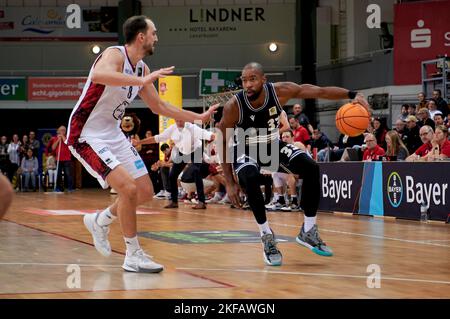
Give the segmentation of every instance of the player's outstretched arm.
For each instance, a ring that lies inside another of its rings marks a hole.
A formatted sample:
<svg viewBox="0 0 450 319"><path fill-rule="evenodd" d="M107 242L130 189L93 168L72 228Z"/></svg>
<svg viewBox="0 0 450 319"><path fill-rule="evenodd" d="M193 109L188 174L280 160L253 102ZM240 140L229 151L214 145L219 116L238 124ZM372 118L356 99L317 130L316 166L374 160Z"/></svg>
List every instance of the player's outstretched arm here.
<svg viewBox="0 0 450 319"><path fill-rule="evenodd" d="M222 147L218 147L219 155L221 160L221 164L226 184L226 188L228 196L232 203L237 207L241 207L242 205L239 194L239 187L234 180L234 178L230 161L227 157L229 146L229 139L233 137L232 131L235 127L239 120L239 111L238 106L236 100L232 97L224 106L222 118L217 127L221 131L222 135Z"/></svg>
<svg viewBox="0 0 450 319"><path fill-rule="evenodd" d="M139 95L153 113L188 122L200 121L204 123L207 123L215 112L219 104L214 105L205 112L201 114L179 109L171 104L167 102L161 100L155 87L152 83L147 84L140 90ZM146 66L146 74L149 74L150 70Z"/></svg>
<svg viewBox="0 0 450 319"><path fill-rule="evenodd" d="M338 87L321 87L309 84L304 84L300 85L292 82L279 82L275 84L276 91L282 105L286 104L288 100L293 98L306 99L326 99L331 100L352 99L354 103L358 103L362 105L371 113L371 110L369 105L361 93Z"/></svg>

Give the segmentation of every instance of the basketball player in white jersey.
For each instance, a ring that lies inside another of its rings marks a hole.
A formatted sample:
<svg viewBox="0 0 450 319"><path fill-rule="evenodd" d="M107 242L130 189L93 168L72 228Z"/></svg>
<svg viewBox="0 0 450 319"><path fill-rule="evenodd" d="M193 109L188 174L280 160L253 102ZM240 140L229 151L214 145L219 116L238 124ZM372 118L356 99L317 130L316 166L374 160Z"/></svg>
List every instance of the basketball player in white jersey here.
<svg viewBox="0 0 450 319"><path fill-rule="evenodd" d="M13 190L11 186L11 185L6 177L0 173L0 219L3 217L10 205L12 200L13 194Z"/></svg>
<svg viewBox="0 0 450 319"><path fill-rule="evenodd" d="M153 83L157 79L173 73L173 67L161 69L151 73L148 67L142 60L145 56L152 55L158 39L154 23L145 16L132 16L123 25L126 45L109 47L99 56L92 67L81 96L70 117L67 143L72 153L94 177L96 177L103 188L110 186L118 192L118 197L115 203L100 213L86 215L83 222L92 235L95 247L103 256L111 255L111 248L108 240L109 226L118 215L126 245L126 255L123 267L126 271L154 273L162 271L163 266L153 261L140 247L137 236L136 215L136 207L152 198L153 192L152 184L144 163L138 153L120 130L120 121L127 107L137 95L145 102L153 113L189 122L200 121L205 122L209 120L217 106L201 114L181 110L160 99Z"/></svg>

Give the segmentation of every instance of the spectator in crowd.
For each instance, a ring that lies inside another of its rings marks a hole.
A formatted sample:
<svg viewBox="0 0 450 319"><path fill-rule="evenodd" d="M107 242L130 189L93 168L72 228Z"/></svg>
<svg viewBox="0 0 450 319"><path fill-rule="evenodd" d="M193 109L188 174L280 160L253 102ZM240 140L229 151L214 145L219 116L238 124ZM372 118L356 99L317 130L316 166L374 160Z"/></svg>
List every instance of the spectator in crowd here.
<svg viewBox="0 0 450 319"><path fill-rule="evenodd" d="M437 107L437 106L434 100L430 100L427 105L427 106L429 113L431 119L434 119L434 115L437 114L442 114L442 111L438 110Z"/></svg>
<svg viewBox="0 0 450 319"><path fill-rule="evenodd" d="M377 140L377 144L384 149L386 149L386 144L385 137L388 130L387 128L386 121L384 118L376 117L373 121L373 125L374 129L373 133Z"/></svg>
<svg viewBox="0 0 450 319"><path fill-rule="evenodd" d="M433 128L427 125L426 125L422 127L421 126L419 133L420 133L420 137L423 144L412 154L408 157L407 157L406 161L414 162L415 161L425 161L427 160L426 156L430 153L433 147L431 143L432 140L434 136L434 132Z"/></svg>
<svg viewBox="0 0 450 319"><path fill-rule="evenodd" d="M30 147L27 151L27 157L22 159L21 168L22 174L24 178L23 185L23 191L29 191L29 183L31 179L32 189L34 192L36 189L36 176L38 173L39 166L38 161L34 154L33 150Z"/></svg>
<svg viewBox="0 0 450 319"><path fill-rule="evenodd" d="M433 89L432 97L435 102L437 106L437 109L441 111L444 117L449 113L449 109L447 101L444 100L441 95L442 95L441 90L439 89L435 89L434 91Z"/></svg>
<svg viewBox="0 0 450 319"><path fill-rule="evenodd" d="M20 154L20 159L26 157L27 151L30 146L29 141L28 135L23 135L21 143Z"/></svg>
<svg viewBox="0 0 450 319"><path fill-rule="evenodd" d="M289 118L289 122L294 134L294 142L299 142L306 146L307 150L310 151L311 149L310 142L310 136L307 129L299 123L299 118L297 117L292 116Z"/></svg>
<svg viewBox="0 0 450 319"><path fill-rule="evenodd" d="M408 115L416 115L416 106L413 104L409 104L408 111ZM423 106L426 107L426 106L427 105Z"/></svg>
<svg viewBox="0 0 450 319"><path fill-rule="evenodd" d="M49 154L47 158L46 164L46 168L48 177L48 185L49 189L54 189L54 187L57 181L57 173L56 168L57 170L56 160L53 154Z"/></svg>
<svg viewBox="0 0 450 319"><path fill-rule="evenodd" d="M434 131L435 124L434 122L430 117L429 112L427 108L422 108L417 112L417 116L419 120L418 125L420 127L427 125L433 128Z"/></svg>
<svg viewBox="0 0 450 319"><path fill-rule="evenodd" d="M426 108L427 106L427 102L426 97L423 91L418 94L418 103L416 107L415 106L416 111L417 111L422 108Z"/></svg>
<svg viewBox="0 0 450 319"><path fill-rule="evenodd" d="M385 150L381 147L378 145L377 140L374 134L368 133L365 137L364 141L366 145L366 147L363 154L363 161L367 161L380 160L382 156L386 155L385 154Z"/></svg>
<svg viewBox="0 0 450 319"><path fill-rule="evenodd" d="M65 143L66 137L66 126L60 126L57 130L57 136L52 137L48 143L47 149L51 149L52 154L55 156L57 163L58 170L57 175L57 186L55 190L57 192L61 192L62 180L62 173L64 170L64 183L68 185L66 189L69 193L74 191L74 171L73 164L70 151L68 147Z"/></svg>
<svg viewBox="0 0 450 319"><path fill-rule="evenodd" d="M439 125L445 125L444 121L444 117L442 113L440 112L434 115L433 119L435 123L435 127L437 127Z"/></svg>
<svg viewBox="0 0 450 319"><path fill-rule="evenodd" d="M447 127L443 125L438 125L440 126L436 126L434 137L431 143L433 147L433 151L427 154L427 161L433 161L446 159L450 158L450 142L448 139L448 135L449 133Z"/></svg>
<svg viewBox="0 0 450 319"><path fill-rule="evenodd" d="M417 124L418 121L416 117L412 115L409 115L406 122L407 128L407 129L402 139L404 142L408 150L409 154L411 154L415 152L422 144L419 131L420 129L418 125Z"/></svg>
<svg viewBox="0 0 450 319"><path fill-rule="evenodd" d="M385 154L389 161L404 161L409 155L409 154L408 150L402 141L397 131L393 130L387 132L386 137L385 136L387 147L386 154Z"/></svg>
<svg viewBox="0 0 450 319"><path fill-rule="evenodd" d="M0 173L6 174L9 168L9 163L8 148L7 137L5 136L1 136L0 141Z"/></svg>
<svg viewBox="0 0 450 319"><path fill-rule="evenodd" d="M162 183L162 189L153 197L159 199L170 199L170 194L169 177L170 169L173 164L171 159L171 155L172 149L167 143L163 143L160 148L161 152L165 155L163 160L159 160L151 166L151 170L157 172Z"/></svg>
<svg viewBox="0 0 450 319"><path fill-rule="evenodd" d="M303 112L303 107L299 104L295 104L293 108L293 116L298 119L299 124L307 129L308 133L311 134L313 133L313 128L311 124L310 123L309 119Z"/></svg>
<svg viewBox="0 0 450 319"><path fill-rule="evenodd" d="M333 149L334 145L328 137L318 128L313 130L312 141L311 145L312 149L317 149L317 160L322 162L326 160L327 150L332 149Z"/></svg>
<svg viewBox="0 0 450 319"><path fill-rule="evenodd" d="M40 143L37 139L36 141L36 135L34 131L30 131L29 136L29 148L31 148L35 156L38 156L38 154L40 147Z"/></svg>
<svg viewBox="0 0 450 319"><path fill-rule="evenodd" d="M450 113L446 115L448 116L447 117L444 124L449 128L450 128Z"/></svg>
<svg viewBox="0 0 450 319"><path fill-rule="evenodd" d="M394 129L399 135L401 139L405 133L406 129L406 118L405 121L399 119L395 122L395 127Z"/></svg>
<svg viewBox="0 0 450 319"><path fill-rule="evenodd" d="M139 152L140 155L145 164L150 176L155 194L159 193L162 188L162 184L158 172L151 169L152 165L159 161L159 145L155 143L153 144L148 144L142 145L141 149ZM147 130L145 133L145 138L153 137L152 130Z"/></svg>
<svg viewBox="0 0 450 319"><path fill-rule="evenodd" d="M16 134L14 134L11 142L8 146L8 154L10 163L9 164L8 177L11 182L13 182L13 179L20 165L21 165L20 154L22 147L22 146L19 140L19 136Z"/></svg>
<svg viewBox="0 0 450 319"><path fill-rule="evenodd" d="M408 110L409 104L403 104L401 107L401 113L398 118L398 120L405 121L408 115L409 115Z"/></svg>

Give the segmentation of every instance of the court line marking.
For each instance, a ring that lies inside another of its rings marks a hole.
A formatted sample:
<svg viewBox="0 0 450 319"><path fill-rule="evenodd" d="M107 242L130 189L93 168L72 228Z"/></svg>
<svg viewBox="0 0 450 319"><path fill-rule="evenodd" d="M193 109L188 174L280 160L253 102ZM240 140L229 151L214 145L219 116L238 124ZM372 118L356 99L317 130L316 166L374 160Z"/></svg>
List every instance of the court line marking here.
<svg viewBox="0 0 450 319"><path fill-rule="evenodd" d="M186 268L177 268L175 269L184 270L211 271L228 272L258 273L280 274L287 275L311 276L334 277L346 278L367 279L369 276L340 274L322 273L294 272L286 271L263 270L241 269L234 269L212 268ZM450 281L429 280L408 278L390 277L381 275L380 278L381 281L386 280L398 281L417 282L426 283L441 284L445 284L450 285Z"/></svg>
<svg viewBox="0 0 450 319"><path fill-rule="evenodd" d="M320 228L320 231L335 233L347 235L360 236L364 237L371 238L396 241L408 243L428 245L432 246L449 248L450 245L445 244L441 244L423 240L411 240L392 237L383 236L366 234L361 233L357 233L328 229L324 228ZM218 216L212 215L208 215L209 217L213 217L221 219L227 219L238 220L247 222L251 222L253 225L257 221L236 217ZM300 226L284 224L285 223L270 222L271 225L274 225L298 229ZM186 214L199 215L204 216L204 214L186 211L182 211L181 214Z"/></svg>
<svg viewBox="0 0 450 319"><path fill-rule="evenodd" d="M116 265L100 264L89 264L69 263L33 263L13 262L4 262L6 263L0 262L0 266L18 265L33 266L63 266L76 265L82 267L99 267L116 268L118 269L122 267Z"/></svg>

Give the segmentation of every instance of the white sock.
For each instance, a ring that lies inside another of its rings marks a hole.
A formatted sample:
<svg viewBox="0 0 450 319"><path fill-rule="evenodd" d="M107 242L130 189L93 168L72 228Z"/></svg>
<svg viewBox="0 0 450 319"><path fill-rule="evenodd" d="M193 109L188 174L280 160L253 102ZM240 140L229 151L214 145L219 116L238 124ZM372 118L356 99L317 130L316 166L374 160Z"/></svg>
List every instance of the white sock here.
<svg viewBox="0 0 450 319"><path fill-rule="evenodd" d="M277 202L279 200L280 196L280 194L278 193L274 193L273 200L275 202Z"/></svg>
<svg viewBox="0 0 450 319"><path fill-rule="evenodd" d="M272 234L272 232L269 226L268 221L267 221L263 224L258 224L258 225L260 232L261 236L265 235L266 234Z"/></svg>
<svg viewBox="0 0 450 319"><path fill-rule="evenodd" d="M128 238L124 237L125 242L126 246L127 253L131 254L140 249L140 247L139 242L137 236L136 236L132 238Z"/></svg>
<svg viewBox="0 0 450 319"><path fill-rule="evenodd" d="M307 232L316 224L316 216L312 217L309 217L305 216L304 219L304 231Z"/></svg>
<svg viewBox="0 0 450 319"><path fill-rule="evenodd" d="M117 217L112 214L109 207L100 213L97 219L97 224L100 226L107 226L111 224Z"/></svg>

